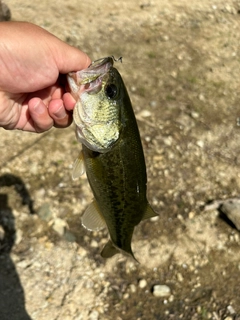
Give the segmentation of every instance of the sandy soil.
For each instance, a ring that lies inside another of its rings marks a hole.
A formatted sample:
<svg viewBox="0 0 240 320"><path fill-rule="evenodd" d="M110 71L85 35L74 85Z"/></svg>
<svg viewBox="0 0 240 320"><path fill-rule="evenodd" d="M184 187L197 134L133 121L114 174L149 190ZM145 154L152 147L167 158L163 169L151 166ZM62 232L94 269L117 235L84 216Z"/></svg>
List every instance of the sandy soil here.
<svg viewBox="0 0 240 320"><path fill-rule="evenodd" d="M75 182L71 180L72 165L80 149L75 139L74 125L64 130L54 129L40 135L15 131L11 132L1 130L0 185L0 236L2 245L0 259L0 320L52 320L173 319L240 319L240 246L239 231L215 209L203 210L205 204L212 200L225 199L239 196L240 182L240 130L238 125L240 82L240 1L185 0L179 1L109 1L93 0L88 1L66 0L50 1L8 0L7 3L11 10L13 20L31 21L43 27L65 41L86 51L93 60L110 55L123 56L123 63L119 67L132 100L142 138L148 171L148 199L158 213L160 218L142 222L136 229L133 240L133 249L140 264L119 255L105 262L100 256L100 252L107 239L107 232L90 233L81 227L80 218L92 196L85 176ZM171 291L163 297L156 297L156 285L166 285Z"/></svg>

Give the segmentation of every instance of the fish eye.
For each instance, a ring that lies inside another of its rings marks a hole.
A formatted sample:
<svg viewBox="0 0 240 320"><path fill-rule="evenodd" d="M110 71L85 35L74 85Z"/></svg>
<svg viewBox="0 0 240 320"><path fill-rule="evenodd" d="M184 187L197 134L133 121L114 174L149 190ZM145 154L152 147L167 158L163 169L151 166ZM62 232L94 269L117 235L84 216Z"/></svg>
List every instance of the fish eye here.
<svg viewBox="0 0 240 320"><path fill-rule="evenodd" d="M109 84L105 89L106 94L108 98L112 99L116 97L118 91L116 85L112 84Z"/></svg>

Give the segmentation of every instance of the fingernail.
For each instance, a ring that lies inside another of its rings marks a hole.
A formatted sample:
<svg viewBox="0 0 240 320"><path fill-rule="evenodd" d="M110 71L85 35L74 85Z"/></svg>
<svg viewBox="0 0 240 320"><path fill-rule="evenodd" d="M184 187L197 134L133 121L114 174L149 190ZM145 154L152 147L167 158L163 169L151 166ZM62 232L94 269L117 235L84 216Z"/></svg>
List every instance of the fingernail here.
<svg viewBox="0 0 240 320"><path fill-rule="evenodd" d="M53 114L59 119L63 119L66 115L66 111L63 105L61 106L60 106L56 112Z"/></svg>
<svg viewBox="0 0 240 320"><path fill-rule="evenodd" d="M43 104L43 102L42 104L40 99L35 105L34 108L35 112L40 115L44 113L46 108L45 107Z"/></svg>

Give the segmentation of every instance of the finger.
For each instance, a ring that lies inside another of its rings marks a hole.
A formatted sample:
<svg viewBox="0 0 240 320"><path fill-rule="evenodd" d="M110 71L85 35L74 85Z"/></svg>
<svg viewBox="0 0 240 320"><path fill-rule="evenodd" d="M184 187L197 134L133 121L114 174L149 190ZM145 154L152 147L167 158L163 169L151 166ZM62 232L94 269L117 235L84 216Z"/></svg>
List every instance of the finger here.
<svg viewBox="0 0 240 320"><path fill-rule="evenodd" d="M54 124L53 120L49 114L46 106L40 98L31 98L33 99L29 100L28 106L29 108L29 112L35 131L40 133L41 132L49 130L53 125Z"/></svg>
<svg viewBox="0 0 240 320"><path fill-rule="evenodd" d="M64 94L63 97L63 101L66 109L70 111L73 110L74 107L76 103L76 101L73 97L69 92L68 92Z"/></svg>
<svg viewBox="0 0 240 320"><path fill-rule="evenodd" d="M51 99L61 99L65 91L63 87L55 87L50 94L51 94Z"/></svg>
<svg viewBox="0 0 240 320"><path fill-rule="evenodd" d="M87 54L86 54L78 49L69 45L65 43L62 43L62 48L58 45L56 49L57 49L58 53L58 59L56 62L58 66L59 72L64 74L68 73L72 71L78 71L86 68L90 65L91 61ZM61 50L60 52L59 47Z"/></svg>
<svg viewBox="0 0 240 320"><path fill-rule="evenodd" d="M63 100L59 99L55 99L51 100L48 106L48 110L49 114L52 118L54 121L54 126L60 128L66 127L70 125L72 121L72 118L71 113L66 110L63 103Z"/></svg>
<svg viewBox="0 0 240 320"><path fill-rule="evenodd" d="M35 98L41 99L43 103L47 106L49 101L53 98L61 98L62 95L64 91L63 92L63 88L59 87L57 83L55 83L55 84L43 89L33 92L28 94L27 98L27 102Z"/></svg>

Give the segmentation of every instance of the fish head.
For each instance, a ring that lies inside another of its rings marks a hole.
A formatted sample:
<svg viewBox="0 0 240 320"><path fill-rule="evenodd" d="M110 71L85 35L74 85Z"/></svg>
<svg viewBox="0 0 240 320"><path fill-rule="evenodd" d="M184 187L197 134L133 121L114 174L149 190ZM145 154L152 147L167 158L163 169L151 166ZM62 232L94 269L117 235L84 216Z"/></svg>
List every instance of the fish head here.
<svg viewBox="0 0 240 320"><path fill-rule="evenodd" d="M116 69L112 66L114 61L112 57L107 57L94 62L86 69L73 73L68 74L68 81L71 92L77 101L73 111L73 118L76 125L76 135L78 140L91 150L102 153L108 152L119 139L122 125L121 118L122 92L124 84L120 75Z"/></svg>

